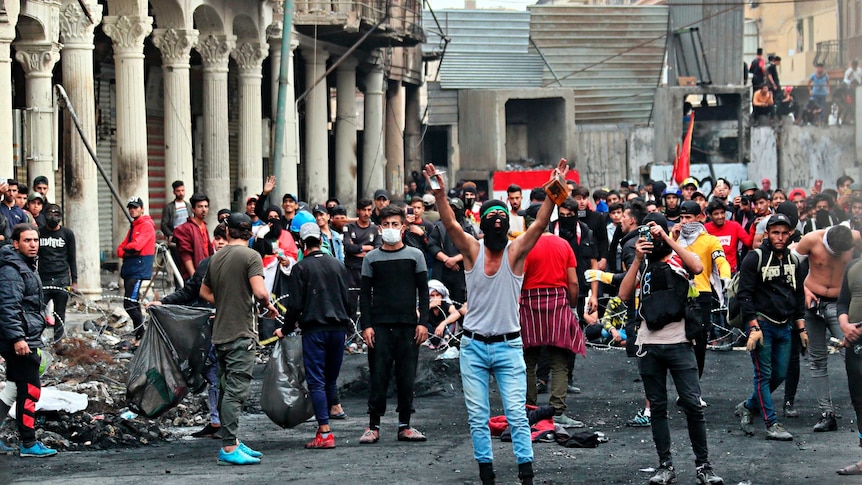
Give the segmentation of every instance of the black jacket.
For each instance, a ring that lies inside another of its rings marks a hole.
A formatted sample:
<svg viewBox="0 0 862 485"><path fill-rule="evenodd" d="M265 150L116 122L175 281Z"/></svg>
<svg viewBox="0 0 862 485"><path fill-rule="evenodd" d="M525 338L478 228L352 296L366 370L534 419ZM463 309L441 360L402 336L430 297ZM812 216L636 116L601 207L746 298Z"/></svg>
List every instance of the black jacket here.
<svg viewBox="0 0 862 485"><path fill-rule="evenodd" d="M191 278L185 281L183 287L168 295L161 299L162 304L167 304L186 305L198 307L212 307L209 303L200 298L200 289L210 261L212 257L208 257L200 262Z"/></svg>
<svg viewBox="0 0 862 485"><path fill-rule="evenodd" d="M579 217L580 222L584 222L593 231L594 239L596 243L597 253L597 260L606 259L607 257L609 243L607 236L606 223L604 218L601 214L588 209L584 217Z"/></svg>
<svg viewBox="0 0 862 485"><path fill-rule="evenodd" d="M15 342L26 341L30 348L39 348L43 346L41 336L46 325L42 295L42 283L36 271L35 264L31 264L11 245L0 247L0 298L0 352L12 352Z"/></svg>
<svg viewBox="0 0 862 485"><path fill-rule="evenodd" d="M737 296L740 306L743 320L746 324L752 320L762 317L775 323L781 324L804 318L804 280L806 275L798 261L786 248L780 252L775 252L766 238L759 250L762 254L759 267L757 251L750 251L743 260L739 270L740 276ZM780 253L782 258L777 258Z"/></svg>
<svg viewBox="0 0 862 485"><path fill-rule="evenodd" d="M301 330L306 333L317 331L342 330L349 328L350 322L348 313L349 303L347 280L348 276L346 267L332 256L318 250L307 254L303 259L292 268L288 284L290 298L287 301L287 308L282 329L284 333L292 332L297 321Z"/></svg>
<svg viewBox="0 0 862 485"><path fill-rule="evenodd" d="M576 259L579 290L579 297L585 297L590 289L586 280L585 271L592 268L591 262L599 260L594 233L585 222L578 221L581 231L581 237L579 242L576 234L567 234L558 230L558 221L554 221L550 223L550 232L557 234L568 242L574 253Z"/></svg>
<svg viewBox="0 0 862 485"><path fill-rule="evenodd" d="M442 252L450 257L458 256L460 252L448 235L443 221L439 221L434 224L428 239L428 249L432 263L432 275L437 279L447 278L443 275L454 277L457 273L463 278L464 273L463 264L459 264L459 270L455 271L446 267L444 263L436 258L437 252ZM476 234L473 230L472 225L465 221L460 223L463 230L469 235L476 238Z"/></svg>
<svg viewBox="0 0 862 485"><path fill-rule="evenodd" d="M39 254L39 266L38 270L40 277L45 285L66 286L72 283L77 283L78 279L76 259L76 242L74 232L67 227L61 226L56 230L52 230L47 227L40 227L39 232L40 241Z"/></svg>

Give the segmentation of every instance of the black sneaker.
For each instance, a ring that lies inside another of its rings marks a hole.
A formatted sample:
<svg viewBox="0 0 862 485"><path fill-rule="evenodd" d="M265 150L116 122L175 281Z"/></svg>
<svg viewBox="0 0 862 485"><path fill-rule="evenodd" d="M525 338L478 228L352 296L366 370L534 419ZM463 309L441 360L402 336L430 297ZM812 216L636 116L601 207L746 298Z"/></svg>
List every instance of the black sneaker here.
<svg viewBox="0 0 862 485"><path fill-rule="evenodd" d="M220 432L221 428L220 426L213 426L210 422L202 429L196 432L191 434L192 437L199 438L215 438L216 434Z"/></svg>
<svg viewBox="0 0 862 485"><path fill-rule="evenodd" d="M837 431L837 424L836 417L834 412L828 412L826 413L822 413L821 417L817 424L813 428L813 432L824 432Z"/></svg>
<svg viewBox="0 0 862 485"><path fill-rule="evenodd" d="M538 380L537 385L537 393L540 394L544 394L548 392L548 386L546 382L542 380Z"/></svg>
<svg viewBox="0 0 862 485"><path fill-rule="evenodd" d="M676 476L674 468L671 463L662 463L654 475L650 478L649 483L652 485L668 485L676 482Z"/></svg>
<svg viewBox="0 0 862 485"><path fill-rule="evenodd" d="M699 485L723 485L723 479L715 474L710 464L706 463L696 468L696 483Z"/></svg>
<svg viewBox="0 0 862 485"><path fill-rule="evenodd" d="M789 418L796 418L800 415L799 411L794 408L794 403L790 401L785 401L783 408L784 417Z"/></svg>

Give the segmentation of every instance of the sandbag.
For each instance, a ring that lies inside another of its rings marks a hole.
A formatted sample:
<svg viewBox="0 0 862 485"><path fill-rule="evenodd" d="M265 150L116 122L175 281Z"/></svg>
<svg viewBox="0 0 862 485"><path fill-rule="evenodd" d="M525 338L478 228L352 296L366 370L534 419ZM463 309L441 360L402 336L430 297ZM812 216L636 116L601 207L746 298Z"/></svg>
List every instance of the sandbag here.
<svg viewBox="0 0 862 485"><path fill-rule="evenodd" d="M210 352L212 328L210 321L212 311L206 308L176 305L157 305L149 308L151 319L159 324L170 345L176 353L176 364L193 394L205 390L207 382L203 375L207 367L207 357Z"/></svg>
<svg viewBox="0 0 862 485"><path fill-rule="evenodd" d="M281 339L276 343L269 361L265 369L260 400L262 409L274 423L284 428L291 428L304 422L315 414L305 381L305 372L303 362L301 337L293 335Z"/></svg>
<svg viewBox="0 0 862 485"><path fill-rule="evenodd" d="M145 333L132 361L128 379L126 397L129 408L136 413L152 418L156 417L179 404L188 393L189 389L183 374L176 363L178 359L176 353L171 347L162 327L157 320L152 320Z"/></svg>

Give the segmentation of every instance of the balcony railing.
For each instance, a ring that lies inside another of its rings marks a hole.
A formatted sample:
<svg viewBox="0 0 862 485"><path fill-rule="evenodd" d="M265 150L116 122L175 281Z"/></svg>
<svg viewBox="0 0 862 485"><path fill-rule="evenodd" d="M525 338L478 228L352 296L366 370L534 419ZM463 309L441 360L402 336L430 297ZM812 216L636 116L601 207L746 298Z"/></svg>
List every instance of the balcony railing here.
<svg viewBox="0 0 862 485"><path fill-rule="evenodd" d="M331 1L309 0L297 0L295 8L296 21L297 25L343 24L346 30L357 31L386 19L380 28L386 31L414 38L420 41L424 41L424 32L421 25L422 4L420 0L337 0Z"/></svg>
<svg viewBox="0 0 862 485"><path fill-rule="evenodd" d="M826 70L834 70L846 68L848 63L845 57L846 48L843 41L834 40L832 41L824 41L816 43L816 54L813 63L815 65L822 63Z"/></svg>

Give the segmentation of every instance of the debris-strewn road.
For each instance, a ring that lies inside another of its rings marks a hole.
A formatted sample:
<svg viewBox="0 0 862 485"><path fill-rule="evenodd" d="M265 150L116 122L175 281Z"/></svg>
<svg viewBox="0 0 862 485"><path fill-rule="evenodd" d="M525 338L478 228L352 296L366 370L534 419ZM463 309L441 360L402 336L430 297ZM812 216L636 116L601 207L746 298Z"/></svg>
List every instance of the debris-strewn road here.
<svg viewBox="0 0 862 485"><path fill-rule="evenodd" d="M218 442L178 437L198 428L173 428L174 439L145 447L104 451L67 452L42 460L0 455L0 483L81 484L106 483L267 483L288 482L329 484L478 483L478 472L472 454L464 404L458 386L450 387L444 377L438 390L426 389L433 395L416 398L417 413L412 423L430 437L428 443L400 443L395 440L394 398L383 421L381 440L377 445L358 445L358 439L366 424L364 400L354 392L347 392L344 405L350 419L332 422L338 446L335 450L311 451L302 447L313 435L314 426L311 422L290 430L277 429L263 414L247 414L240 425L243 440L267 454L260 466L233 468L215 466ZM837 476L833 471L862 457L856 436L855 417L848 396L842 356L833 354L829 359L833 396L841 416L838 432L813 434L811 427L816 421L816 404L811 394L809 373L805 360L797 405L802 414L801 418L781 420L795 437L794 442L766 442L761 435L744 438L733 415L733 407L751 391L751 364L746 352L709 353L703 386L712 462L728 484L746 483L761 484L862 483L858 478ZM587 359L578 359L578 383L584 393L569 398L571 414L611 439L595 449L567 449L554 444L534 444L537 483L569 484L574 483L646 483L650 474L638 469L657 466L649 428L626 428L624 424L641 404L641 390L634 362L622 353L590 349ZM682 413L671 404L675 462L680 483L694 483L694 467ZM498 484L516 483L517 468L508 442L494 444ZM351 356L345 375L361 375L356 366L363 356ZM501 409L496 392L492 401L496 413ZM449 366L454 380L457 366ZM775 393L779 403L784 388ZM431 352L423 348L423 357L430 357Z"/></svg>

